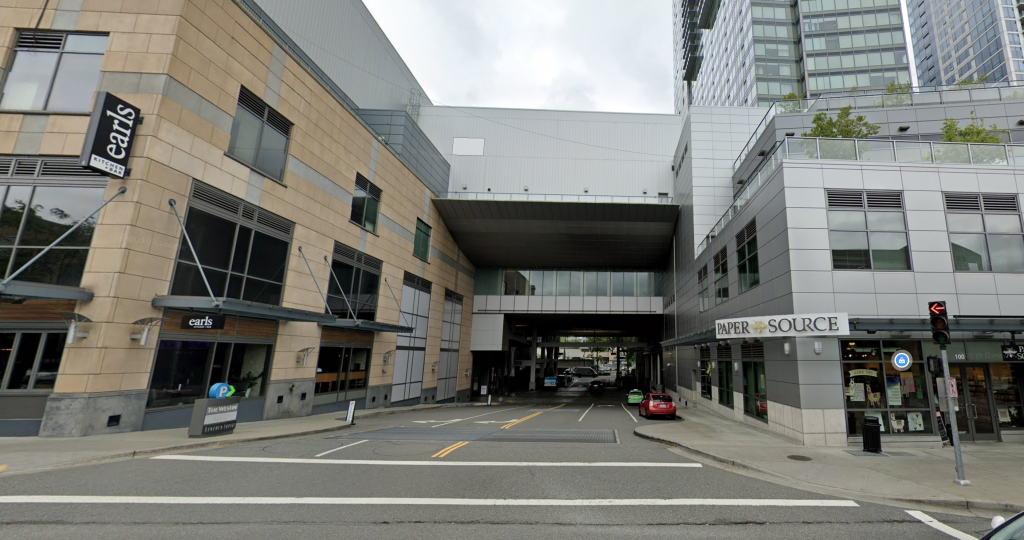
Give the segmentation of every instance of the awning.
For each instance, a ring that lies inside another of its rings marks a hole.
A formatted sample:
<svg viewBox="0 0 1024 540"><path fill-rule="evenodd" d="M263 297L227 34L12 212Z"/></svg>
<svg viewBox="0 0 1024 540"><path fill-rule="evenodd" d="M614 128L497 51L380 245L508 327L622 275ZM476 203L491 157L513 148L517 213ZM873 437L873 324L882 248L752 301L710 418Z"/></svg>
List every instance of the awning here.
<svg viewBox="0 0 1024 540"><path fill-rule="evenodd" d="M322 325L326 327L378 332L403 334L408 333L412 333L414 329L411 327L373 321L346 319L337 319L336 321Z"/></svg>
<svg viewBox="0 0 1024 540"><path fill-rule="evenodd" d="M664 341L659 344L664 348L675 346L696 345L715 342L718 341L715 330L711 329L702 332L694 333Z"/></svg>
<svg viewBox="0 0 1024 540"><path fill-rule="evenodd" d="M221 306L216 306L210 297L202 296L158 296L153 299L152 303L153 307L162 307L178 309L188 309L208 311L246 317L294 322L315 322L321 324L329 324L338 321L335 316L320 312L316 312L226 298L219 299Z"/></svg>
<svg viewBox="0 0 1024 540"><path fill-rule="evenodd" d="M77 287L63 286L14 280L6 283L0 293L3 297L43 299L87 301L93 300L94 295L91 291Z"/></svg>
<svg viewBox="0 0 1024 540"><path fill-rule="evenodd" d="M1024 332L1024 317L1014 317L998 316L988 317L980 316L960 317L954 316L949 319L949 332L1013 332L1020 333ZM850 318L850 324L851 330L872 332L883 331L898 332L931 331L930 321L926 319Z"/></svg>

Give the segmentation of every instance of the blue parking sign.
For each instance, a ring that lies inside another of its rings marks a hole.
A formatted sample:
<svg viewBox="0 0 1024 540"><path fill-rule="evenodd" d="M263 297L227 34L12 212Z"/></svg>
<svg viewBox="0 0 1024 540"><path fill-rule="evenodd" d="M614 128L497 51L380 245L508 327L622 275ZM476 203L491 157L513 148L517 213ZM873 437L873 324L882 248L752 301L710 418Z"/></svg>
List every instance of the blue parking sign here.
<svg viewBox="0 0 1024 540"><path fill-rule="evenodd" d="M907 350L898 350L892 355L891 362L893 367L899 371L907 371L911 366L913 362L913 357Z"/></svg>

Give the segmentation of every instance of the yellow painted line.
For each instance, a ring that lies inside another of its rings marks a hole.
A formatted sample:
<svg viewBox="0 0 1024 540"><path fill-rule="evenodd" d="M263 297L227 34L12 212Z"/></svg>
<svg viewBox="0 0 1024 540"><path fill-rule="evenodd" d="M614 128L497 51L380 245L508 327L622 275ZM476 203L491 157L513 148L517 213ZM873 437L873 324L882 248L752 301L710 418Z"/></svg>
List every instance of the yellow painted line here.
<svg viewBox="0 0 1024 540"><path fill-rule="evenodd" d="M554 410L562 407L566 405L564 403L554 407L553 407L547 410Z"/></svg>
<svg viewBox="0 0 1024 540"><path fill-rule="evenodd" d="M538 416L544 412L537 412L526 417L519 419L514 422L502 426L498 429L507 429L532 418Z"/></svg>
<svg viewBox="0 0 1024 540"><path fill-rule="evenodd" d="M1 473L7 470L7 465L0 465L0 473Z"/></svg>
<svg viewBox="0 0 1024 540"><path fill-rule="evenodd" d="M443 449L431 457L437 458L446 457L449 453L470 443L467 440L466 442L462 442L456 443Z"/></svg>

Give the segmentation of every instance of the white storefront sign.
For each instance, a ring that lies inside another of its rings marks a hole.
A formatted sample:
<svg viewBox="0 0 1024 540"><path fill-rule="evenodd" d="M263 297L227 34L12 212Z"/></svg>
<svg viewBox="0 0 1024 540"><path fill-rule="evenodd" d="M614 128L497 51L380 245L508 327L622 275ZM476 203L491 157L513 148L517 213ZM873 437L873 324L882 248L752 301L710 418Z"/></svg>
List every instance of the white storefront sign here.
<svg viewBox="0 0 1024 540"><path fill-rule="evenodd" d="M849 318L847 313L827 313L823 314L799 314L766 316L716 320L716 339L751 338L761 338L801 336L846 336L850 334L849 325Z"/></svg>

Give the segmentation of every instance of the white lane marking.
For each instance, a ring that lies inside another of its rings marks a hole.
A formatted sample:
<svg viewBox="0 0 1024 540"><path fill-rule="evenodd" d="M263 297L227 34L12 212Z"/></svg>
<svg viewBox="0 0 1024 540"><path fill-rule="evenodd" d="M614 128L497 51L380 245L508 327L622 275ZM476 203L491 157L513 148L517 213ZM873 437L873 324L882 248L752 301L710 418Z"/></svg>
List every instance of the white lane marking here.
<svg viewBox="0 0 1024 540"><path fill-rule="evenodd" d="M366 440L362 440L357 442L356 442L345 445L316 455L314 457L318 458L342 449L357 445L368 441Z"/></svg>
<svg viewBox="0 0 1024 540"><path fill-rule="evenodd" d="M703 464L697 463L624 462L497 462L421 461L320 459L296 458L242 457L195 455L163 455L150 458L158 460L211 462L242 463L297 464L372 465L421 466L468 466L491 467L625 467L630 468L634 467L701 468Z"/></svg>
<svg viewBox="0 0 1024 540"><path fill-rule="evenodd" d="M620 404L625 412L626 411L627 413L630 417L635 423L638 423L638 420L634 417L633 416L624 405L620 403Z"/></svg>
<svg viewBox="0 0 1024 540"><path fill-rule="evenodd" d="M923 512L906 510L906 513L932 528L960 540L976 540L976 537L953 528L938 521Z"/></svg>
<svg viewBox="0 0 1024 540"><path fill-rule="evenodd" d="M476 421L473 423L484 424L505 424L517 421L515 420L509 420L505 421Z"/></svg>
<svg viewBox="0 0 1024 540"><path fill-rule="evenodd" d="M391 505L474 506L724 506L769 507L860 507L854 500L753 499L482 499L450 498L320 497L184 497L162 496L110 496L24 495L20 496L0 496L0 504L154 504L177 505Z"/></svg>
<svg viewBox="0 0 1024 540"><path fill-rule="evenodd" d="M420 423L424 424L431 423L445 423L462 421L462 419L456 419L454 420L437 420L415 421L411 421L414 423Z"/></svg>
<svg viewBox="0 0 1024 540"><path fill-rule="evenodd" d="M498 413L505 412L512 410L524 408L526 406L518 406L520 407L515 407L486 413L479 415L468 417L470 418L453 420L443 423L437 424L431 427L433 428L445 426L454 423L466 420L469 420L480 417Z"/></svg>
<svg viewBox="0 0 1024 540"><path fill-rule="evenodd" d="M578 421L581 422L586 415L594 406L594 404L592 404L581 416Z"/></svg>

